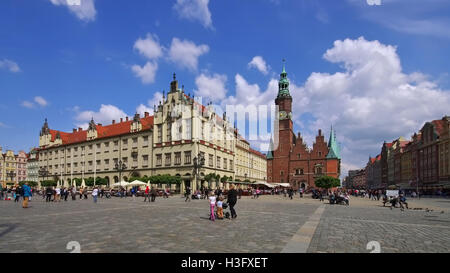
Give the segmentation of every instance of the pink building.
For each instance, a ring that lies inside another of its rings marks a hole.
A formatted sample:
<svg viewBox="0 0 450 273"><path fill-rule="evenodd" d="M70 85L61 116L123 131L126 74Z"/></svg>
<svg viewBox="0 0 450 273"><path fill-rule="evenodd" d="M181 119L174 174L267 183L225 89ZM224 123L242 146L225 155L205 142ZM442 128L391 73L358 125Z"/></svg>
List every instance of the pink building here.
<svg viewBox="0 0 450 273"><path fill-rule="evenodd" d="M18 182L25 181L27 178L27 154L23 151L19 151L19 152L16 156L17 169L16 176L16 181Z"/></svg>

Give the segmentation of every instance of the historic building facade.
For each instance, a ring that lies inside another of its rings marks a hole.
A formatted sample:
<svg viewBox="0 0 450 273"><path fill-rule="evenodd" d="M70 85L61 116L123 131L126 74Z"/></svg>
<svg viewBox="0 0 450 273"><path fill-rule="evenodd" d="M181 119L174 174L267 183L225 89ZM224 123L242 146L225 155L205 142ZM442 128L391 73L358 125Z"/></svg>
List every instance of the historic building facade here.
<svg viewBox="0 0 450 273"><path fill-rule="evenodd" d="M314 182L318 177L326 175L339 178L340 174L340 158L339 149L336 140L335 132L331 129L328 143L326 142L321 130L319 131L312 149L309 149L300 134L295 135L293 130L292 111L292 98L289 92L289 82L284 65L283 70L280 76L278 94L274 102L279 108L278 129L278 145L268 152L267 159L267 181L273 183L289 183L294 189L316 187Z"/></svg>
<svg viewBox="0 0 450 273"><path fill-rule="evenodd" d="M26 180L27 173L26 169L27 159L27 154L23 151L19 151L17 155L11 150L7 150L6 153L2 153L2 149L0 146L0 182L4 187L8 185L14 185L22 181Z"/></svg>
<svg viewBox="0 0 450 273"><path fill-rule="evenodd" d="M203 105L184 92L184 88L180 89L174 73L174 78L170 85L170 91L163 95L163 100L154 106L154 114L145 113L143 117L136 113L133 119L126 118L105 126L91 121L87 130L80 128L74 129L72 134L50 129L46 120L40 132L39 145L39 167L48 171L47 177L41 177L41 180L52 179L61 181L66 185L75 178L101 177L106 179L110 184L133 177L160 175L167 174L180 177L183 181L180 188L181 192L188 186L194 190L206 184L204 177L211 173L232 179L236 178L235 159L239 135L237 131L230 123L225 113L220 117L215 113L212 105ZM256 153L248 146L241 155L242 158L252 159ZM194 162L200 157L204 158L204 165L196 172L194 168ZM262 176L257 172L246 170L251 180ZM261 159L266 164L264 156L258 155L258 164L262 166ZM123 170L117 169L120 163L125 164L127 169ZM252 166L249 162L248 169Z"/></svg>
<svg viewBox="0 0 450 273"><path fill-rule="evenodd" d="M245 181L266 181L267 169L267 163L265 155L251 148L249 142L242 137L238 137L236 145L235 168L236 180Z"/></svg>
<svg viewBox="0 0 450 273"><path fill-rule="evenodd" d="M39 181L39 171L38 150L34 148L27 154L27 176L26 180L28 181L32 181L38 183Z"/></svg>

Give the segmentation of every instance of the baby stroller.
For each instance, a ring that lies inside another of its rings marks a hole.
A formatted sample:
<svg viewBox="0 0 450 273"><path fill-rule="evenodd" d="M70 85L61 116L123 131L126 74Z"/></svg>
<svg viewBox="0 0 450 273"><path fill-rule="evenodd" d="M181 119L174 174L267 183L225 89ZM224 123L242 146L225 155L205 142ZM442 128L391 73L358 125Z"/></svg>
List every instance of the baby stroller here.
<svg viewBox="0 0 450 273"><path fill-rule="evenodd" d="M225 201L222 205L224 212L224 218L229 219L230 219L230 212L224 210L227 209L229 207L228 203L225 203Z"/></svg>

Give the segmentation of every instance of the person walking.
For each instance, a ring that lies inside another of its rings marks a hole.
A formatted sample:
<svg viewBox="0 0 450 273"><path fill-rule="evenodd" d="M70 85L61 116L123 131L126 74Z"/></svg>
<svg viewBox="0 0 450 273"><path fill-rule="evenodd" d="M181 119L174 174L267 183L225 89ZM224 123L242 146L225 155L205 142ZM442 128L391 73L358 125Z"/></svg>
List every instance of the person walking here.
<svg viewBox="0 0 450 273"><path fill-rule="evenodd" d="M224 200L223 196L219 196L218 198L217 205L217 219L223 220L224 219L223 210L223 200Z"/></svg>
<svg viewBox="0 0 450 273"><path fill-rule="evenodd" d="M238 193L238 198L241 199L243 192L242 188L240 187L239 186Z"/></svg>
<svg viewBox="0 0 450 273"><path fill-rule="evenodd" d="M87 187L84 187L83 191L84 199L88 199L88 194Z"/></svg>
<svg viewBox="0 0 450 273"><path fill-rule="evenodd" d="M150 201L150 195L149 197L150 191L150 187L148 186L147 185L144 193L144 198L145 196L144 202L146 202L147 198L149 203Z"/></svg>
<svg viewBox="0 0 450 273"><path fill-rule="evenodd" d="M236 212L234 208L237 202L237 196L238 194L235 188L235 185L233 184L230 185L230 189L228 192L227 197L227 201L230 209L231 215L231 219L235 219L237 216Z"/></svg>
<svg viewBox="0 0 450 273"><path fill-rule="evenodd" d="M28 185L28 181L27 183L26 181L23 187L23 202L22 204L23 208L28 208L28 204L29 198L30 198L32 193L31 194L31 189Z"/></svg>
<svg viewBox="0 0 450 273"><path fill-rule="evenodd" d="M216 202L216 196L215 194L211 192L211 193L208 199L210 206L210 219L211 221L215 221L215 215L214 210Z"/></svg>
<svg viewBox="0 0 450 273"><path fill-rule="evenodd" d="M291 188L289 188L288 193L290 199L292 200L293 198L293 189Z"/></svg>
<svg viewBox="0 0 450 273"><path fill-rule="evenodd" d="M53 194L53 189L51 187L47 187L45 192L46 194L46 202L51 202L51 198Z"/></svg>
<svg viewBox="0 0 450 273"><path fill-rule="evenodd" d="M61 190L58 186L57 186L55 190L55 202L60 202Z"/></svg>
<svg viewBox="0 0 450 273"><path fill-rule="evenodd" d="M156 189L153 187L152 186L151 195L151 202L155 202L155 200L157 193Z"/></svg>
<svg viewBox="0 0 450 273"><path fill-rule="evenodd" d="M191 199L191 191L190 187L187 187L185 192L185 196L186 196L185 202L189 201L190 203ZM212 195L212 192L211 193Z"/></svg>
<svg viewBox="0 0 450 273"><path fill-rule="evenodd" d="M96 202L97 204L98 193L98 189L99 188L95 187L92 192L92 196L95 204Z"/></svg>
<svg viewBox="0 0 450 273"><path fill-rule="evenodd" d="M15 199L14 202L19 202L20 200L21 192L22 188L20 186L16 186L15 188L14 195Z"/></svg>
<svg viewBox="0 0 450 273"><path fill-rule="evenodd" d="M73 201L77 200L76 199L76 194L77 190L76 192L76 187L72 187L71 192L71 196Z"/></svg>

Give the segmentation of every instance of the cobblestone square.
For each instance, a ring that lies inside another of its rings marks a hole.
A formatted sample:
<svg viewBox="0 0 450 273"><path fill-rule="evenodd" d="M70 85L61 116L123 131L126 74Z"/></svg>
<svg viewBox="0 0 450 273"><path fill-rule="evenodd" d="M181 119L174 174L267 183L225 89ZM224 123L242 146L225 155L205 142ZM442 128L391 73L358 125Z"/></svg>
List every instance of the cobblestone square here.
<svg viewBox="0 0 450 273"><path fill-rule="evenodd" d="M238 216L236 220L218 220L211 222L208 218L208 202L204 200L193 200L187 203L181 196L174 196L167 199L159 198L153 203L144 203L142 198L124 198L100 199L96 205L92 199L52 203L47 203L38 196L33 197L29 209L23 209L20 204L9 201L0 201L0 252L71 252L66 248L69 241L80 242L81 252L172 252L207 253L224 252L248 253L297 252L298 244L306 245L307 252L353 252L366 253L371 251L366 248L368 242L375 241L380 242L381 252L450 252L450 199L426 199L410 201L410 208L422 208L422 210L404 210L383 208L380 202L357 198L352 198L350 206L331 205L307 197L300 199L297 194L293 200L279 196L263 196L257 200L242 196L236 207ZM298 243L296 239L305 230L309 232L304 243ZM308 228L313 221L318 223L312 228Z"/></svg>

